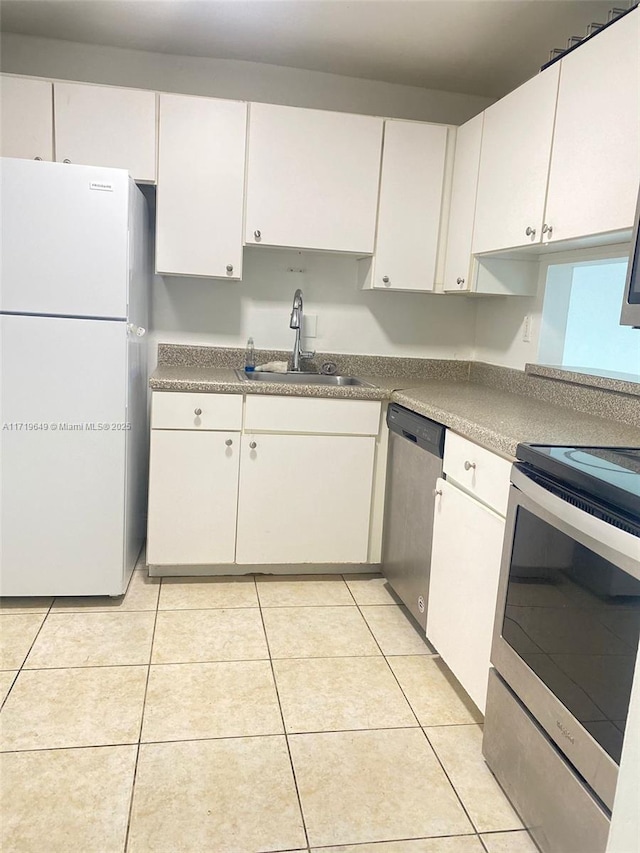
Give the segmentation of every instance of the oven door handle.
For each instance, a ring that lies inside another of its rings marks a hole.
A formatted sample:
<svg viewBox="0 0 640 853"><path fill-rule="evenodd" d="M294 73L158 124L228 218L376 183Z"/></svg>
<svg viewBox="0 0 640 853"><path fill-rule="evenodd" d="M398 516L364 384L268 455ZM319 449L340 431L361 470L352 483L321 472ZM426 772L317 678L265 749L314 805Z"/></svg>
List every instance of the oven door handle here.
<svg viewBox="0 0 640 853"><path fill-rule="evenodd" d="M532 480L524 473L514 466L511 473L512 485L543 510L549 519L553 519L556 527L570 535L574 535L579 541L636 578L640 580L640 538L584 511L550 492Z"/></svg>

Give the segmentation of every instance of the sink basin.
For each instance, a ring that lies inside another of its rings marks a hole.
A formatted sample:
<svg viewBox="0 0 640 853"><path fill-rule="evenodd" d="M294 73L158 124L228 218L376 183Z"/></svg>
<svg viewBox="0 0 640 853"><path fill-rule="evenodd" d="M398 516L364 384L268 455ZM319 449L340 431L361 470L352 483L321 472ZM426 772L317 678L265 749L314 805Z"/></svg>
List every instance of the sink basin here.
<svg viewBox="0 0 640 853"><path fill-rule="evenodd" d="M331 386L350 386L373 387L369 384L355 377L349 376L329 375L313 373L297 372L278 373L255 371L247 373L243 370L235 370L236 374L242 381L265 382L284 384L309 384Z"/></svg>

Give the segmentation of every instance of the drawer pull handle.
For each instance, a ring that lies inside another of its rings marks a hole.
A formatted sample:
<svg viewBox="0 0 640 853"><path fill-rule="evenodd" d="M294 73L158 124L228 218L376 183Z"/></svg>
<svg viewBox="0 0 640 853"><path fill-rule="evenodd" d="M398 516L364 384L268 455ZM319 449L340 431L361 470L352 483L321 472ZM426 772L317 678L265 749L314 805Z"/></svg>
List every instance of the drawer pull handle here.
<svg viewBox="0 0 640 853"><path fill-rule="evenodd" d="M250 449L256 449L257 445L258 444L254 441L251 441L249 444Z"/></svg>
<svg viewBox="0 0 640 853"><path fill-rule="evenodd" d="M464 462L464 467L465 471L468 471L476 468L476 464L475 462L471 462L467 460L467 461Z"/></svg>
<svg viewBox="0 0 640 853"><path fill-rule="evenodd" d="M199 417L202 413L202 412L201 408L197 408L194 410L194 414Z"/></svg>
<svg viewBox="0 0 640 853"><path fill-rule="evenodd" d="M225 441L225 445L228 447L232 446L233 445L233 441L232 439L228 439Z"/></svg>

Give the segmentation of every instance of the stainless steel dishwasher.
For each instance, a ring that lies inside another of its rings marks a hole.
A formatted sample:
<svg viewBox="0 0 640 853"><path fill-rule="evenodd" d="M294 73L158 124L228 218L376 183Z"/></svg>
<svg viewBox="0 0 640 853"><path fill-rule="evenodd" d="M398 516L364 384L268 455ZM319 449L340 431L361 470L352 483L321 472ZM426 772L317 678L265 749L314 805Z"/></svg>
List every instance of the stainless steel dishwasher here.
<svg viewBox="0 0 640 853"><path fill-rule="evenodd" d="M390 585L420 625L426 630L436 480L442 476L442 463L445 430L443 426L396 404L390 404L386 420L390 431L384 521L382 557L382 571Z"/></svg>

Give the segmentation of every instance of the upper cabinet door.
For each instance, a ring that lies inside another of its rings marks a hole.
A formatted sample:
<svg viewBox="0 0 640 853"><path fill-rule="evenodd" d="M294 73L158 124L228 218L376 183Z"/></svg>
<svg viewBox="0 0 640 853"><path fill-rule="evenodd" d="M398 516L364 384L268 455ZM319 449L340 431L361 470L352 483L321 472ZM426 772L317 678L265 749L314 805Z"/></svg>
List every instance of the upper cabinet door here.
<svg viewBox="0 0 640 853"><path fill-rule="evenodd" d="M485 112L473 241L473 254L529 245L540 241L543 219L559 74L557 63L488 108Z"/></svg>
<svg viewBox="0 0 640 853"><path fill-rule="evenodd" d="M434 289L436 264L439 240L448 128L444 126L393 120L387 120L385 126L374 271L372 278L372 288L429 291Z"/></svg>
<svg viewBox="0 0 640 853"><path fill-rule="evenodd" d="M381 118L261 104L251 104L248 164L245 243L372 254L374 246L383 122Z"/></svg>
<svg viewBox="0 0 640 853"><path fill-rule="evenodd" d="M568 55L561 63L560 81L545 223L552 228L551 239L557 240L632 228L640 174L640 11L634 11Z"/></svg>
<svg viewBox="0 0 640 853"><path fill-rule="evenodd" d="M476 202L484 114L482 113L460 127L457 132L449 224L447 241L444 283L444 291L466 291L471 289L470 273L472 240Z"/></svg>
<svg viewBox="0 0 640 853"><path fill-rule="evenodd" d="M54 83L56 158L58 162L69 161L73 163L127 169L134 181L156 183L156 92L71 83Z"/></svg>
<svg viewBox="0 0 640 853"><path fill-rule="evenodd" d="M247 105L241 102L186 96L161 94L160 99L160 127L156 254L156 268L159 273L166 274L240 279L242 274L242 230L245 165Z"/></svg>
<svg viewBox="0 0 640 853"><path fill-rule="evenodd" d="M52 84L48 81L6 76L2 75L0 81L0 155L4 157L49 160L53 160L53 121Z"/></svg>

